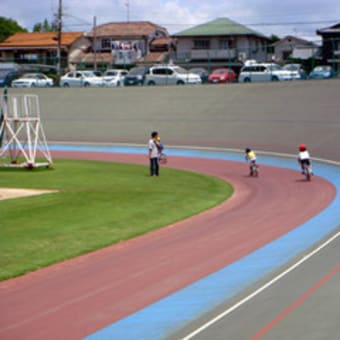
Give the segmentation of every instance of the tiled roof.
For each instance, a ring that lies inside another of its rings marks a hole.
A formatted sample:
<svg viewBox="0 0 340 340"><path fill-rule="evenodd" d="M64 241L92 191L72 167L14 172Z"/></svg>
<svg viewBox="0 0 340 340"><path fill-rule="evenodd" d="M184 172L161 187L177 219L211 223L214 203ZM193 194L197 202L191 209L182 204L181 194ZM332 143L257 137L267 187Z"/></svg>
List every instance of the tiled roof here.
<svg viewBox="0 0 340 340"><path fill-rule="evenodd" d="M157 38L152 41L151 46L158 46L169 45L173 43L175 41L171 38Z"/></svg>
<svg viewBox="0 0 340 340"><path fill-rule="evenodd" d="M150 64L164 62L168 56L168 53L166 52L150 52L144 57L139 59L138 62L139 63L146 63Z"/></svg>
<svg viewBox="0 0 340 340"><path fill-rule="evenodd" d="M70 58L70 62L75 63L94 63L95 59L97 63L101 63L112 64L113 60L113 56L112 53L106 52L98 52L95 57L94 53L92 52L84 53L86 52L80 52L76 54L78 55L73 56Z"/></svg>
<svg viewBox="0 0 340 340"><path fill-rule="evenodd" d="M112 22L114 23L109 23L97 26L96 29L96 37L116 37L137 36L148 36L155 32L158 29L164 30L166 29L150 22ZM95 36L93 30L86 35L90 37Z"/></svg>
<svg viewBox="0 0 340 340"><path fill-rule="evenodd" d="M52 47L50 46L57 47L57 33L53 32L35 32L31 33L27 32L17 33L9 37L4 42L0 43L0 47L37 47ZM81 32L62 32L62 38L61 43L63 46L67 46L71 45L74 41L84 34Z"/></svg>
<svg viewBox="0 0 340 340"><path fill-rule="evenodd" d="M275 46L279 45L283 43L291 43L289 42L296 44L312 46L316 45L312 42L308 41L304 39L289 35L279 40L274 43L273 42L273 46Z"/></svg>
<svg viewBox="0 0 340 340"><path fill-rule="evenodd" d="M340 22L330 27L324 28L317 30L317 34L336 34L334 33L340 34Z"/></svg>
<svg viewBox="0 0 340 340"><path fill-rule="evenodd" d="M197 37L212 36L222 36L245 35L253 35L261 37L266 38L264 35L249 28L243 25L233 21L227 18L219 18L214 20L188 29L173 35L176 37L192 37L199 36Z"/></svg>

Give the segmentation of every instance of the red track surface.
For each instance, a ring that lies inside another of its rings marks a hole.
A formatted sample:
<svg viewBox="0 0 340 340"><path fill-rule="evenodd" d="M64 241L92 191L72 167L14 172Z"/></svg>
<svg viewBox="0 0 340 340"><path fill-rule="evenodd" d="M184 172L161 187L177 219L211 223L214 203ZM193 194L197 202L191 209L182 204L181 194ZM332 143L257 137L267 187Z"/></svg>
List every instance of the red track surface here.
<svg viewBox="0 0 340 340"><path fill-rule="evenodd" d="M171 157L170 166L199 172L220 177L232 183L236 191L230 200L211 210L163 229L129 241L14 279L0 283L0 339L79 339L158 300L179 289L231 263L291 230L306 221L325 208L335 196L335 188L328 182L316 176L311 183L303 182L299 173L290 170L261 166L261 178L250 178L246 176L247 168L246 164L215 160ZM64 157L131 162L147 163L146 157L117 154L79 153L67 153L55 152L54 157Z"/></svg>

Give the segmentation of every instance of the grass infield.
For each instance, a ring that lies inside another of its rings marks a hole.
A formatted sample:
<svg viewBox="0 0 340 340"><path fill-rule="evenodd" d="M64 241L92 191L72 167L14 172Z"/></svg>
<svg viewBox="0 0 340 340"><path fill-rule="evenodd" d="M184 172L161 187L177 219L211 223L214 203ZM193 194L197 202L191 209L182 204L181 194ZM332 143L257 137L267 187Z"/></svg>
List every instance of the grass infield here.
<svg viewBox="0 0 340 340"><path fill-rule="evenodd" d="M162 168L160 178L148 177L148 167L140 165L130 165L108 162L57 160L53 169L18 170L0 169L0 187L45 189L58 190L59 192L36 196L0 201L0 281L110 245L162 227L191 216L216 205L227 199L232 194L233 188L222 180L191 172Z"/></svg>

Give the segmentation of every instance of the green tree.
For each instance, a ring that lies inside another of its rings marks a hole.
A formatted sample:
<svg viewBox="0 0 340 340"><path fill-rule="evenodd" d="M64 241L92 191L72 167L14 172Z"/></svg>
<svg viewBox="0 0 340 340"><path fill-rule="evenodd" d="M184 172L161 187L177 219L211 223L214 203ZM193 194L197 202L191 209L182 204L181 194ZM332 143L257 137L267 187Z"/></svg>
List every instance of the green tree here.
<svg viewBox="0 0 340 340"><path fill-rule="evenodd" d="M14 20L9 18L1 17L0 18L0 42L2 42L8 38L10 36L18 32L27 32L27 30L21 26Z"/></svg>
<svg viewBox="0 0 340 340"><path fill-rule="evenodd" d="M35 25L34 23L33 30L31 31L36 32L41 32L42 30L42 24L40 23L36 23Z"/></svg>
<svg viewBox="0 0 340 340"><path fill-rule="evenodd" d="M50 23L49 22L46 18L45 18L43 22L36 23L33 27L33 32L56 32L57 30L56 24L54 22Z"/></svg>
<svg viewBox="0 0 340 340"><path fill-rule="evenodd" d="M280 39L277 35L273 34L268 38L270 39L272 43L274 43L280 40Z"/></svg>
<svg viewBox="0 0 340 340"><path fill-rule="evenodd" d="M273 54L274 52L274 48L272 44L273 44L281 39L277 36L278 35L273 34L269 37L270 41L270 42L268 46L267 47L267 53Z"/></svg>

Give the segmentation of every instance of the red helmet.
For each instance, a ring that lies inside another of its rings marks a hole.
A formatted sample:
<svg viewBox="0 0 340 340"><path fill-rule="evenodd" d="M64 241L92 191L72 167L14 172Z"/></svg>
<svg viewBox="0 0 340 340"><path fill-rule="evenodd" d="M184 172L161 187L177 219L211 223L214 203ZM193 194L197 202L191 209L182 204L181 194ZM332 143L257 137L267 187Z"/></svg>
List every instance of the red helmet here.
<svg viewBox="0 0 340 340"><path fill-rule="evenodd" d="M307 149L306 145L304 144L300 144L299 147L299 151L306 151Z"/></svg>

